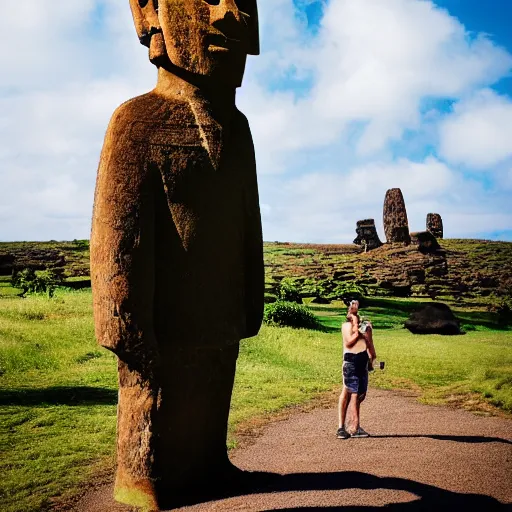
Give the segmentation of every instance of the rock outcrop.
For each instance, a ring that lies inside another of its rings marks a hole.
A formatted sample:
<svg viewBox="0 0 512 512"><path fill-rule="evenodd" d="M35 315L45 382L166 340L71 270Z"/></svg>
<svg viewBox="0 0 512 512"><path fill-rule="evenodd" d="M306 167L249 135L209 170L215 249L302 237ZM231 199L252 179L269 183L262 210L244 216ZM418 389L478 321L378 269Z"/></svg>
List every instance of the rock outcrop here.
<svg viewBox="0 0 512 512"><path fill-rule="evenodd" d="M441 215L436 213L428 213L426 221L426 230L431 233L435 238L439 239L443 239L444 232L443 231L443 223Z"/></svg>
<svg viewBox="0 0 512 512"><path fill-rule="evenodd" d="M397 188L387 190L384 203L384 227L386 238L388 243L403 243L407 245L411 242L406 208L404 199L401 190Z"/></svg>
<svg viewBox="0 0 512 512"><path fill-rule="evenodd" d="M367 250L371 250L382 246L382 243L379 238L375 225L374 219L367 219L358 221L356 229L357 236L352 243L363 246Z"/></svg>
<svg viewBox="0 0 512 512"><path fill-rule="evenodd" d="M431 334L454 335L461 334L460 323L451 310L446 304L440 303L432 303L411 314L409 319L405 322L404 326L414 334Z"/></svg>

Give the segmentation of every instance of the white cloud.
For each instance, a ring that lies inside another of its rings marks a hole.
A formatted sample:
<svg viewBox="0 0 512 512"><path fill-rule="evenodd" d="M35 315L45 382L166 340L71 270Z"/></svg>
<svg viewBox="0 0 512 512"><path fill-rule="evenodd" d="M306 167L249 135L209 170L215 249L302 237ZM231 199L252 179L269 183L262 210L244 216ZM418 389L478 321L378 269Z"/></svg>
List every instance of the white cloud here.
<svg viewBox="0 0 512 512"><path fill-rule="evenodd" d="M374 163L353 168L346 175L335 171L327 172L308 173L298 178L289 178L283 187L276 187L269 194L273 199L273 204L277 205L272 211L264 210L264 217L271 240L285 239L307 241L312 237L316 241L342 242L354 239L356 221L365 218L374 218L379 232L383 238L382 222L383 204L386 189L400 186L404 195L408 212L411 230L416 231L424 230L427 213L438 209L446 211L442 206L446 203L466 203L460 188L461 176L441 162L431 156L421 162L415 162L405 159L392 163L380 164Z"/></svg>
<svg viewBox="0 0 512 512"><path fill-rule="evenodd" d="M282 152L330 145L347 135L347 128L354 122L365 123L355 147L360 155L371 155L384 149L387 143L401 138L405 130L420 130L422 121L421 104L425 98L458 98L480 85L493 83L512 68L512 56L482 36L471 41L461 24L431 2L414 0L357 0L331 0L326 7L318 39L312 42L300 36L304 23L296 19L296 30L287 27L281 34L281 18L266 20L280 37L279 54L274 46L260 58L284 76L296 74L310 77L313 82L313 91L305 97L294 98L293 94L274 93L265 88L264 81L270 76L266 73L250 77L263 87L242 91L241 104L255 126L255 141L266 148L267 157L276 159L275 165L269 162L261 171L281 170ZM281 137L273 135L278 129ZM262 68L251 68L261 73Z"/></svg>
<svg viewBox="0 0 512 512"><path fill-rule="evenodd" d="M491 94L479 105L474 92L490 86L512 68L512 56L482 36L470 40L461 23L427 0L329 0L317 37L307 31L305 16L298 13L292 0L259 0L262 56L250 59L245 82L237 101L250 120L256 147L266 239L339 242L352 240L357 219L374 216L379 226L385 189L398 185L405 193L412 229L422 229L427 211L436 210L443 214L448 233L471 233L469 218L478 207L478 217L500 226L510 220L510 207L502 192L490 192L477 182L468 182L454 164L475 162L484 153L501 167L488 171L504 187L511 187L506 139L500 129L508 118L499 107L511 100ZM4 199L0 208L0 239L80 238L88 236L94 184L99 152L109 117L118 104L153 87L156 73L147 59L147 50L138 44L127 0L52 1L51 7L38 0L26 0L20 4L7 3L0 19L0 29L5 39L14 43L0 47L1 82L0 87L0 177ZM425 114L421 106L429 97L459 101L452 115L443 117L434 109ZM469 150L460 144L466 129L476 139L478 132L462 122L470 114L474 127L491 127ZM437 123L441 122L441 153L424 148L436 144ZM425 156L439 153L450 164ZM404 133L414 134L407 143ZM346 185L355 184L356 192Z"/></svg>
<svg viewBox="0 0 512 512"><path fill-rule="evenodd" d="M488 169L507 159L512 157L512 101L510 97L500 96L490 89L484 89L455 105L453 113L445 118L440 127L440 154L449 161L458 164L462 164L477 169Z"/></svg>

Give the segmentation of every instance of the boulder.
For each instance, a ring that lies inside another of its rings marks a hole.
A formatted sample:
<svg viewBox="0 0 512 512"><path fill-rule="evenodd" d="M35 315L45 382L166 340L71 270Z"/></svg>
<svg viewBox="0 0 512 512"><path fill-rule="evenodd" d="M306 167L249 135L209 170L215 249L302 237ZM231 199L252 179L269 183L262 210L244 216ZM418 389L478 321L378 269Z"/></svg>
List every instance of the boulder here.
<svg viewBox="0 0 512 512"><path fill-rule="evenodd" d="M352 243L363 246L367 250L371 250L382 246L382 243L379 238L375 225L374 219L367 219L358 221L356 229L357 236Z"/></svg>
<svg viewBox="0 0 512 512"><path fill-rule="evenodd" d="M386 238L388 243L405 243L407 246L411 242L407 215L404 198L400 189L398 188L388 189L385 197L383 213L384 219L384 227Z"/></svg>
<svg viewBox="0 0 512 512"><path fill-rule="evenodd" d="M432 303L412 313L404 325L408 330L414 334L430 334L453 335L461 334L460 323L451 310L450 307L442 303Z"/></svg>
<svg viewBox="0 0 512 512"><path fill-rule="evenodd" d="M432 233L428 231L419 232L411 233L411 243L418 246L418 250L424 254L432 253L436 252L441 249L441 247Z"/></svg>
<svg viewBox="0 0 512 512"><path fill-rule="evenodd" d="M0 275L4 275L3 276L12 274L15 258L13 255L9 254L0 254Z"/></svg>
<svg viewBox="0 0 512 512"><path fill-rule="evenodd" d="M428 213L426 221L426 230L431 233L435 238L439 239L443 239L443 222L440 214L434 213Z"/></svg>

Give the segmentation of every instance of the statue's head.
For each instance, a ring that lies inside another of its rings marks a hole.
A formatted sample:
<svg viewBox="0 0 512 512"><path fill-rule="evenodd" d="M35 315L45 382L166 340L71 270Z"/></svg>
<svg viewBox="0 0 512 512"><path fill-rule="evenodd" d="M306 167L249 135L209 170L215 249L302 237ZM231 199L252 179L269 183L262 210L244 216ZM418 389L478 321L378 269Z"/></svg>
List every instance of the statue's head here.
<svg viewBox="0 0 512 512"><path fill-rule="evenodd" d="M258 16L256 0L130 0L134 20L141 43L149 47L150 60L158 67L164 67L169 63L190 73L201 76L236 87L241 85L247 54L257 55L259 51Z"/></svg>

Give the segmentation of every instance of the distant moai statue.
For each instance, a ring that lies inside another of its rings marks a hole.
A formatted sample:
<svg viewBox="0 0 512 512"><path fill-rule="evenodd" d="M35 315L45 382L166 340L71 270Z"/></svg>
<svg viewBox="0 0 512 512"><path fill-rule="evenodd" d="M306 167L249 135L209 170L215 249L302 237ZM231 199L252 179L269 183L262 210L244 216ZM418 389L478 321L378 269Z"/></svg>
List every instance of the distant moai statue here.
<svg viewBox="0 0 512 512"><path fill-rule="evenodd" d="M363 246L365 248L365 252L382 246L382 243L379 238L375 225L374 219L367 219L363 220L357 221L357 225L356 230L357 236L352 243Z"/></svg>
<svg viewBox="0 0 512 512"><path fill-rule="evenodd" d="M157 88L120 106L111 119L101 156L96 187L91 244L91 267L96 335L100 344L118 355L119 383L116 500L148 510L169 509L180 495L192 492L197 496L208 486L234 478L240 473L229 462L226 446L227 424L240 339L256 336L262 322L264 290L263 246L254 150L248 122L235 106L235 92L242 82L247 55L259 53L258 22L256 0L158 0L130 0L134 21L141 43L149 47L149 58L158 68Z"/></svg>
<svg viewBox="0 0 512 512"><path fill-rule="evenodd" d="M426 230L428 231L438 239L442 239L444 234L443 231L443 223L441 215L436 213L428 213L426 221Z"/></svg>
<svg viewBox="0 0 512 512"><path fill-rule="evenodd" d="M384 227L386 238L388 243L401 243L410 244L411 240L405 203L401 190L397 188L387 190L385 198L383 211L384 215Z"/></svg>

